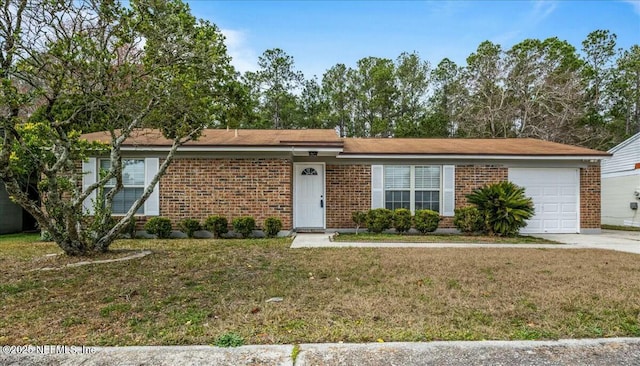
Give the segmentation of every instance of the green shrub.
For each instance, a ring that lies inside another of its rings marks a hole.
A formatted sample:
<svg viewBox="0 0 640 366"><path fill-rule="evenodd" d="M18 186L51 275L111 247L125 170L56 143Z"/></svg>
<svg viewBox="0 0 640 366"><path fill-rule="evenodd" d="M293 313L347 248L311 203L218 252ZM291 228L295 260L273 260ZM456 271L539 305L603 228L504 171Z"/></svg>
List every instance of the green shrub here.
<svg viewBox="0 0 640 366"><path fill-rule="evenodd" d="M172 227L170 219L163 217L153 217L146 222L144 226L145 230L150 234L156 234L157 238L162 239L169 238L172 231Z"/></svg>
<svg viewBox="0 0 640 366"><path fill-rule="evenodd" d="M222 335L216 339L215 345L219 347L238 347L244 345L244 338L236 333L229 332Z"/></svg>
<svg viewBox="0 0 640 366"><path fill-rule="evenodd" d="M252 233L255 228L255 218L248 216L241 217L235 218L232 222L233 227L235 232L240 234L244 238L250 237Z"/></svg>
<svg viewBox="0 0 640 366"><path fill-rule="evenodd" d="M426 209L424 210L416 210L414 218L415 227L419 232L423 234L435 231L437 228L440 220L440 216L438 212L431 210Z"/></svg>
<svg viewBox="0 0 640 366"><path fill-rule="evenodd" d="M524 189L508 181L504 181L498 183L487 185L477 189L467 196L469 202L477 206L483 220L483 231L488 234L502 236L513 236L517 234L521 228L526 226L526 220L532 217L534 214L533 202L531 198L525 196Z"/></svg>
<svg viewBox="0 0 640 366"><path fill-rule="evenodd" d="M352 212L352 220L355 224L356 226L356 235L357 235L360 228L362 226L366 223L367 219L367 215L365 212L359 211L354 211L356 212Z"/></svg>
<svg viewBox="0 0 640 366"><path fill-rule="evenodd" d="M225 217L221 216L213 215L215 216L210 216L204 221L203 228L213 234L214 238L219 238L223 234L228 233L228 222Z"/></svg>
<svg viewBox="0 0 640 366"><path fill-rule="evenodd" d="M367 211L367 220L366 220L368 231L375 233L380 233L391 228L393 220L393 213L391 210L383 208L379 208Z"/></svg>
<svg viewBox="0 0 640 366"><path fill-rule="evenodd" d="M473 233L483 231L483 220L482 216L477 208L473 206L466 206L468 207L459 208L455 209L455 213L453 223L457 229L464 233Z"/></svg>
<svg viewBox="0 0 640 366"><path fill-rule="evenodd" d="M393 211L393 225L397 233L404 233L408 232L411 228L412 224L412 218L410 210L403 208L399 208Z"/></svg>
<svg viewBox="0 0 640 366"><path fill-rule="evenodd" d="M278 233L282 228L283 227L281 219L280 219L276 217L270 217L265 220L264 225L264 231L266 236L271 238L277 236Z"/></svg>
<svg viewBox="0 0 640 366"><path fill-rule="evenodd" d="M179 229L186 234L188 238L193 238L195 232L201 230L202 227L198 220L188 218L183 220L179 223Z"/></svg>

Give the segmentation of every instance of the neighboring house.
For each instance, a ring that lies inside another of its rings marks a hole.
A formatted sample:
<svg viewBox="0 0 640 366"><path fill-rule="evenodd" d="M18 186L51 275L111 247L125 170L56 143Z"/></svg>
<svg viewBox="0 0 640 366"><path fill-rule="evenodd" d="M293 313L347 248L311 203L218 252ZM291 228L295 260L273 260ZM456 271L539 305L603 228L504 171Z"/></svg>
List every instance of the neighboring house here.
<svg viewBox="0 0 640 366"><path fill-rule="evenodd" d="M640 203L640 133L638 133L609 150L613 157L602 163L602 224L632 226L640 227L640 215L637 208Z"/></svg>
<svg viewBox="0 0 640 366"><path fill-rule="evenodd" d="M454 209L467 205L466 195L483 185L508 179L526 188L526 194L534 199L536 213L523 232L534 233L591 233L600 231L600 161L610 156L605 152L533 139L383 139L339 138L333 130L205 130L200 138L182 147L157 188L139 212L139 219L160 215L171 218L174 223L185 218L203 219L214 214L225 215L229 220L246 214L255 217L259 226L270 216L280 217L286 230L334 230L354 228L350 213L380 207L436 210L442 215L441 228L453 228ZM123 213L140 194L157 169L170 144L158 131L142 129L129 139L123 151L127 159L124 174L125 189L116 196L114 213ZM83 165L85 186L95 181L99 167L108 167L109 162L96 157L87 160ZM108 141L108 136L102 132L84 135L89 140Z"/></svg>
<svg viewBox="0 0 640 366"><path fill-rule="evenodd" d="M21 207L12 202L5 188L4 183L0 182L0 234L17 233L23 231L23 211Z"/></svg>

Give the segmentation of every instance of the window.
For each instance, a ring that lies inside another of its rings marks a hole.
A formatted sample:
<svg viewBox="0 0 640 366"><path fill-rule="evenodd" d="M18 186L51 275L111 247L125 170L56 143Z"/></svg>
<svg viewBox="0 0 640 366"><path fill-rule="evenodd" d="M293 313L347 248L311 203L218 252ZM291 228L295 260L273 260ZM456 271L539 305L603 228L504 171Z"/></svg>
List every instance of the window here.
<svg viewBox="0 0 640 366"><path fill-rule="evenodd" d="M141 159L122 159L123 169L122 176L124 188L114 196L112 207L112 214L125 214L137 199L142 196L145 188L145 160ZM105 184L104 194L107 194L115 185L115 177ZM100 170L106 170L110 169L111 160L100 160ZM138 214L144 214L144 205L135 213Z"/></svg>
<svg viewBox="0 0 640 366"><path fill-rule="evenodd" d="M399 208L405 208L413 211L424 209L429 209L440 213L440 206L441 166L384 166L384 190L385 208L393 210Z"/></svg>
<svg viewBox="0 0 640 366"><path fill-rule="evenodd" d="M313 168L306 168L302 171L301 175L306 176L306 175L310 175L317 176L318 174L318 172Z"/></svg>

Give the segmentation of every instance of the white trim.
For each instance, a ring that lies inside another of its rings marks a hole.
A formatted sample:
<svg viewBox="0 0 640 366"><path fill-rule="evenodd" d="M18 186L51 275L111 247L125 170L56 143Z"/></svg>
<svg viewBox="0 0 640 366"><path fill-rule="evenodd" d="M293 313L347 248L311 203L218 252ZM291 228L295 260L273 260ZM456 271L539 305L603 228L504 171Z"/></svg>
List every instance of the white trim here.
<svg viewBox="0 0 640 366"><path fill-rule="evenodd" d="M455 202L456 184L455 169L455 165L443 165L441 168L441 184L442 188L441 193L441 206L440 215L447 217L451 217L455 215ZM451 181L447 183L445 180L449 173L451 176ZM448 210L446 207L450 206ZM445 184L449 183L449 185Z"/></svg>
<svg viewBox="0 0 640 366"><path fill-rule="evenodd" d="M639 132L630 137L612 148L607 151L612 154L616 152L626 146L634 142L640 138L640 132Z"/></svg>
<svg viewBox="0 0 640 366"><path fill-rule="evenodd" d="M431 160L435 159L452 160L454 159L459 160L556 160L579 161L603 160L612 158L609 156L598 156L558 155L543 156L521 155L435 155L422 155L418 154L404 155L387 155L383 154L369 155L347 155L341 154L336 157L342 159L395 159L399 160L414 159L427 159Z"/></svg>
<svg viewBox="0 0 640 366"><path fill-rule="evenodd" d="M86 159L82 164L83 174L82 178L83 184L83 190L85 190L91 185L97 181L97 173L99 168L98 164L99 160L93 157ZM83 201L83 209L90 214L94 214L94 201L96 198L96 189Z"/></svg>
<svg viewBox="0 0 640 366"><path fill-rule="evenodd" d="M309 166L318 165L322 166L322 196L324 201L323 204L323 218L322 229L326 229L327 196L326 195L326 163L322 162L295 162L292 164L293 184L292 213L293 215L293 227L294 229L298 228L296 214L297 184L298 186L298 176L296 168L298 166Z"/></svg>
<svg viewBox="0 0 640 366"><path fill-rule="evenodd" d="M384 165L371 165L371 209L381 208L385 208L384 191Z"/></svg>
<svg viewBox="0 0 640 366"><path fill-rule="evenodd" d="M154 187L152 192L149 196L144 203L144 214L147 216L160 216L160 198L159 194L160 188L160 180ZM157 174L159 167L159 158L144 158L145 168L145 188L147 187L153 178Z"/></svg>

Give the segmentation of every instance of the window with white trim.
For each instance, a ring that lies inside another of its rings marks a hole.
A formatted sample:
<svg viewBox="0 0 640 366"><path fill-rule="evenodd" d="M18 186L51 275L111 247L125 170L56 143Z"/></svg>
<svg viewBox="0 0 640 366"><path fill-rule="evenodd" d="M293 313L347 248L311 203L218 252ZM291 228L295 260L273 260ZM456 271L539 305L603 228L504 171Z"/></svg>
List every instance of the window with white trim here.
<svg viewBox="0 0 640 366"><path fill-rule="evenodd" d="M118 192L114 197L112 203L112 214L126 214L136 200L142 196L145 188L145 159L122 159L123 170L122 173L123 189ZM116 181L114 177L105 185L104 194L106 194L115 187ZM110 169L111 161L103 158L100 162L100 170L106 170ZM144 204L138 210L135 214L144 214Z"/></svg>
<svg viewBox="0 0 640 366"><path fill-rule="evenodd" d="M420 165L416 166L408 165L386 165L384 168L384 200L385 208L393 210L399 208L405 208L415 212L414 210L429 209L440 213L441 173L441 166L430 166Z"/></svg>

